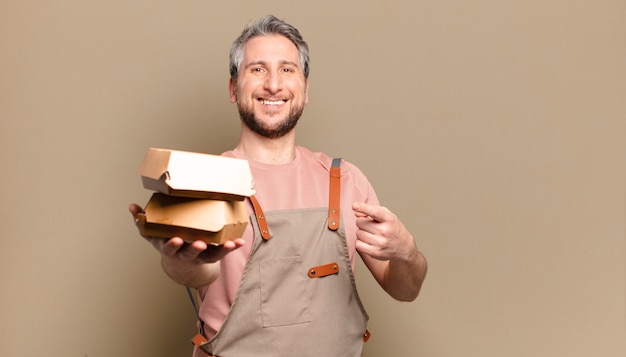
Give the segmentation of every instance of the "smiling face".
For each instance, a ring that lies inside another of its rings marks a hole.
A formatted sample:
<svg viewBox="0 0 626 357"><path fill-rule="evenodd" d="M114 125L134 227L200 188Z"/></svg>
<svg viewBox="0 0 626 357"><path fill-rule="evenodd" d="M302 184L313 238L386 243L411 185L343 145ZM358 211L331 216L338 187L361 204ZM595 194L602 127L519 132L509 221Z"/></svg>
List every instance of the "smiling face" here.
<svg viewBox="0 0 626 357"><path fill-rule="evenodd" d="M283 36L277 35L258 36L251 39L245 44L243 58L241 62L237 78L230 81L230 101L237 104L241 119L248 128L261 136L269 138L278 138L290 132L296 125L308 101L308 82L305 78L297 48L290 40Z"/></svg>

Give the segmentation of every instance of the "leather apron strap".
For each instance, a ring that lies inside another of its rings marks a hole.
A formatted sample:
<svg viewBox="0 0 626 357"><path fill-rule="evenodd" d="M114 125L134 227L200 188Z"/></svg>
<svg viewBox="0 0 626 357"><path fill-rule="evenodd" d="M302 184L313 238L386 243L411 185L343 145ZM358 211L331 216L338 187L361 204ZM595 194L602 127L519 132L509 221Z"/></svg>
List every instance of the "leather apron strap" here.
<svg viewBox="0 0 626 357"><path fill-rule="evenodd" d="M254 195L249 197L253 207L256 219L259 225L261 235L264 240L270 240L271 236L265 216L261 207L258 201Z"/></svg>
<svg viewBox="0 0 626 357"><path fill-rule="evenodd" d="M328 228L334 231L339 228L340 214L340 178L341 174L340 169L341 158L336 158L332 160L332 165L330 171L329 201L328 216Z"/></svg>

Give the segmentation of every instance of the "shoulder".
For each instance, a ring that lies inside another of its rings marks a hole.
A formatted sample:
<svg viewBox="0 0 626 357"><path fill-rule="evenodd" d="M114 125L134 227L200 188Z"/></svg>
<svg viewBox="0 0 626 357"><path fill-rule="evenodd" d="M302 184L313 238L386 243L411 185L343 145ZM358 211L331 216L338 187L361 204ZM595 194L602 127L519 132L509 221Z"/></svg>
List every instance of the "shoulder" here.
<svg viewBox="0 0 626 357"><path fill-rule="evenodd" d="M239 158L237 154L236 155L235 150L229 150L221 153L220 156L223 156L233 158Z"/></svg>
<svg viewBox="0 0 626 357"><path fill-rule="evenodd" d="M373 189L365 174L360 170L358 166L353 163L342 158L341 161L341 175L342 181L348 184L366 196L373 194ZM314 152L307 148L299 146L296 148L300 151L301 161L304 163L320 165L324 167L325 171L329 172L334 158L323 152Z"/></svg>
<svg viewBox="0 0 626 357"><path fill-rule="evenodd" d="M356 175L365 177L361 170L354 164L340 157L332 157L323 152L314 152L307 148L301 146L297 146L297 150L299 151L302 161L306 163L316 163L324 167L329 172L332 165L332 161L336 158L341 159L341 165L342 173L344 172Z"/></svg>

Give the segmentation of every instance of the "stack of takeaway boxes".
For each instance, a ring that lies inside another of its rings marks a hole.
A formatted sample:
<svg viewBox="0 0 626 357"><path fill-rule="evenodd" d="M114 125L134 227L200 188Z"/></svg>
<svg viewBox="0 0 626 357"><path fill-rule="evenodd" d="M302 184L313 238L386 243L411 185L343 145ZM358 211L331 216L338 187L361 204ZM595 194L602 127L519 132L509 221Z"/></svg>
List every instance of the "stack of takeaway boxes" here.
<svg viewBox="0 0 626 357"><path fill-rule="evenodd" d="M154 191L143 212L135 217L136 223L142 235L163 238L180 237L186 241L202 240L208 243L220 245L226 241L240 238L249 222L244 199L254 194L253 181L248 162L244 160L213 155L173 150L149 148L138 170L145 188Z"/></svg>

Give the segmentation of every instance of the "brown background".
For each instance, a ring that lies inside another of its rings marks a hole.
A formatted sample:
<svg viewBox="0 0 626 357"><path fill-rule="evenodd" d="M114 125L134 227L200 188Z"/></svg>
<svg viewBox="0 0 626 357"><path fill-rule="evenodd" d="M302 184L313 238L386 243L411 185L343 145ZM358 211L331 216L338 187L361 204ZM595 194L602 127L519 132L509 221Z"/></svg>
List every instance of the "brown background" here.
<svg viewBox="0 0 626 357"><path fill-rule="evenodd" d="M624 356L626 352L626 18L626 4L623 0L477 1L322 1L304 2L119 0L99 1L61 0L57 1L1 0L0 5L0 154L2 174L0 208L0 356L189 356L194 316L183 289L168 280L160 269L158 255L137 235L126 207L130 201L145 203L149 196L134 173L148 146L217 153L235 146L239 124L235 108L227 100L227 50L247 21L270 12L298 26L312 48L311 101L299 127L299 143L357 163L370 178L383 202L405 221L430 261L430 273L417 303L398 303L383 294L360 264L358 281L371 317L371 337L364 356Z"/></svg>

